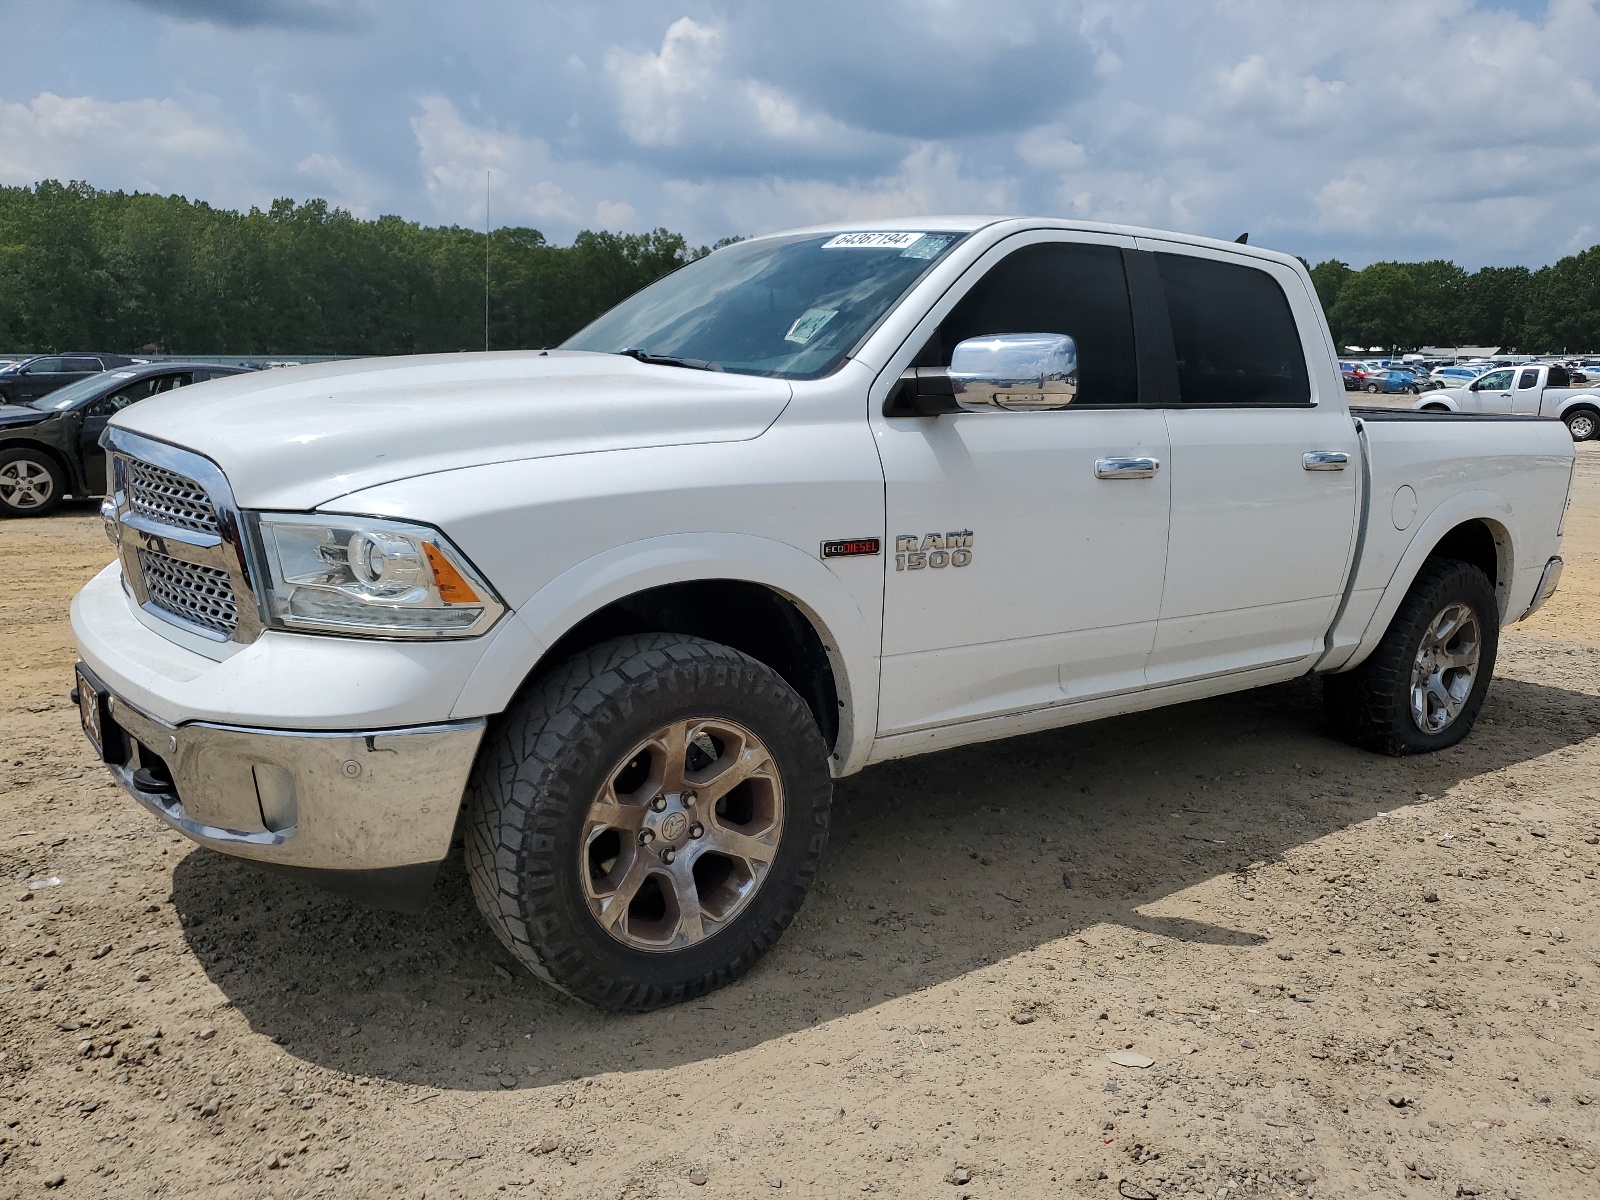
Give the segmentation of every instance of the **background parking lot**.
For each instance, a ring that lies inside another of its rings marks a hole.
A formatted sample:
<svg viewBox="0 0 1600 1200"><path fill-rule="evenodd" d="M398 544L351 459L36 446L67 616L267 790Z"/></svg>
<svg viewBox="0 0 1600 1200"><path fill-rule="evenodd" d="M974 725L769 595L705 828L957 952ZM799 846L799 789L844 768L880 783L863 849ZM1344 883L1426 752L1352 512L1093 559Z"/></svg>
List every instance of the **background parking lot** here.
<svg viewBox="0 0 1600 1200"><path fill-rule="evenodd" d="M1600 449L1583 444L1568 524L1564 588L1536 619L1506 631L1496 682L1477 730L1455 750L1412 760L1379 759L1329 740L1313 680L880 767L840 786L829 860L795 927L745 980L702 1001L650 1015L609 1016L563 1000L514 967L474 912L457 866L420 918L371 912L191 846L140 812L90 758L70 702L69 597L111 557L91 505L70 505L53 519L0 523L0 554L10 584L0 602L0 1194L234 1196L753 1196L1116 1196L1119 1179L1168 1194L1594 1196L1600 1159L1600 928L1595 921L1600 812Z"/></svg>

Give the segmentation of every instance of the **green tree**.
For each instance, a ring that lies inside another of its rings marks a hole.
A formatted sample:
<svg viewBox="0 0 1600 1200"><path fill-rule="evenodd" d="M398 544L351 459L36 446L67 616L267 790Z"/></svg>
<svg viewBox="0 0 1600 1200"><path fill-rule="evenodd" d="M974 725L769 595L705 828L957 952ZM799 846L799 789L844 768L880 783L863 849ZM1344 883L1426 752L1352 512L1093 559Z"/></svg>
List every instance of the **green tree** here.
<svg viewBox="0 0 1600 1200"><path fill-rule="evenodd" d="M1559 261L1534 273L1529 283L1524 345L1536 345L1552 351L1600 351L1600 245Z"/></svg>
<svg viewBox="0 0 1600 1200"><path fill-rule="evenodd" d="M1345 284L1354 273L1346 263L1338 260L1327 260L1313 267L1307 266L1319 299L1325 313L1331 314Z"/></svg>

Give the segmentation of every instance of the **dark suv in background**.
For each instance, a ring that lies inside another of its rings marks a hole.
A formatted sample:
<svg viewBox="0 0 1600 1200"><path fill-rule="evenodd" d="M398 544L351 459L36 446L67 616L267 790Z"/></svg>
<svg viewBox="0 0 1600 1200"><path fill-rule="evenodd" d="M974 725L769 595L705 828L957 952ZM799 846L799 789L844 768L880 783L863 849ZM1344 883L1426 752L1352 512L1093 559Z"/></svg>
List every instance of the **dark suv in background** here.
<svg viewBox="0 0 1600 1200"><path fill-rule="evenodd" d="M208 364L166 362L129 365L85 376L25 405L0 404L0 516L42 516L53 510L67 493L80 497L104 494L106 487L106 459L98 440L111 417L120 410L147 397L216 378L244 373L248 368Z"/></svg>
<svg viewBox="0 0 1600 1200"><path fill-rule="evenodd" d="M42 397L60 388L111 368L129 366L138 361L124 355L73 353L74 354L43 355L21 360L0 371L0 403L25 404Z"/></svg>

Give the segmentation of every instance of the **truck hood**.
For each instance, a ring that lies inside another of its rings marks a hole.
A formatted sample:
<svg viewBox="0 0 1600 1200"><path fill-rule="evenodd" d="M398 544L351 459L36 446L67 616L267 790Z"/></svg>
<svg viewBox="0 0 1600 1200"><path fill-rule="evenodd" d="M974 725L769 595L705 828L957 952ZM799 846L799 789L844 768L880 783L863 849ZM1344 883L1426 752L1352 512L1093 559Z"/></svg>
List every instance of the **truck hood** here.
<svg viewBox="0 0 1600 1200"><path fill-rule="evenodd" d="M623 356L584 352L553 351L440 355L344 361L233 376L150 398L121 412L112 424L199 452L220 465L242 507L307 510L368 487L422 474L485 464L601 451L753 439L767 429L787 405L792 389L781 380L644 364Z"/></svg>

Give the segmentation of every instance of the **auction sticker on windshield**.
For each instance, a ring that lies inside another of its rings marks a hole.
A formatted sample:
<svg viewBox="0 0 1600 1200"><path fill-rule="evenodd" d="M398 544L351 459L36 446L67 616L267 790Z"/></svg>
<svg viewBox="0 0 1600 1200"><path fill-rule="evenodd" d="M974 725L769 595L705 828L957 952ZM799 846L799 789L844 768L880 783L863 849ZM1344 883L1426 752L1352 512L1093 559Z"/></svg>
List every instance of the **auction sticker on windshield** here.
<svg viewBox="0 0 1600 1200"><path fill-rule="evenodd" d="M840 234L823 244L822 249L860 248L905 250L910 247L925 235L919 232L865 231L860 232Z"/></svg>
<svg viewBox="0 0 1600 1200"><path fill-rule="evenodd" d="M795 321L785 335L785 340L793 343L804 344L808 342L837 314L837 310L814 308L810 308Z"/></svg>

